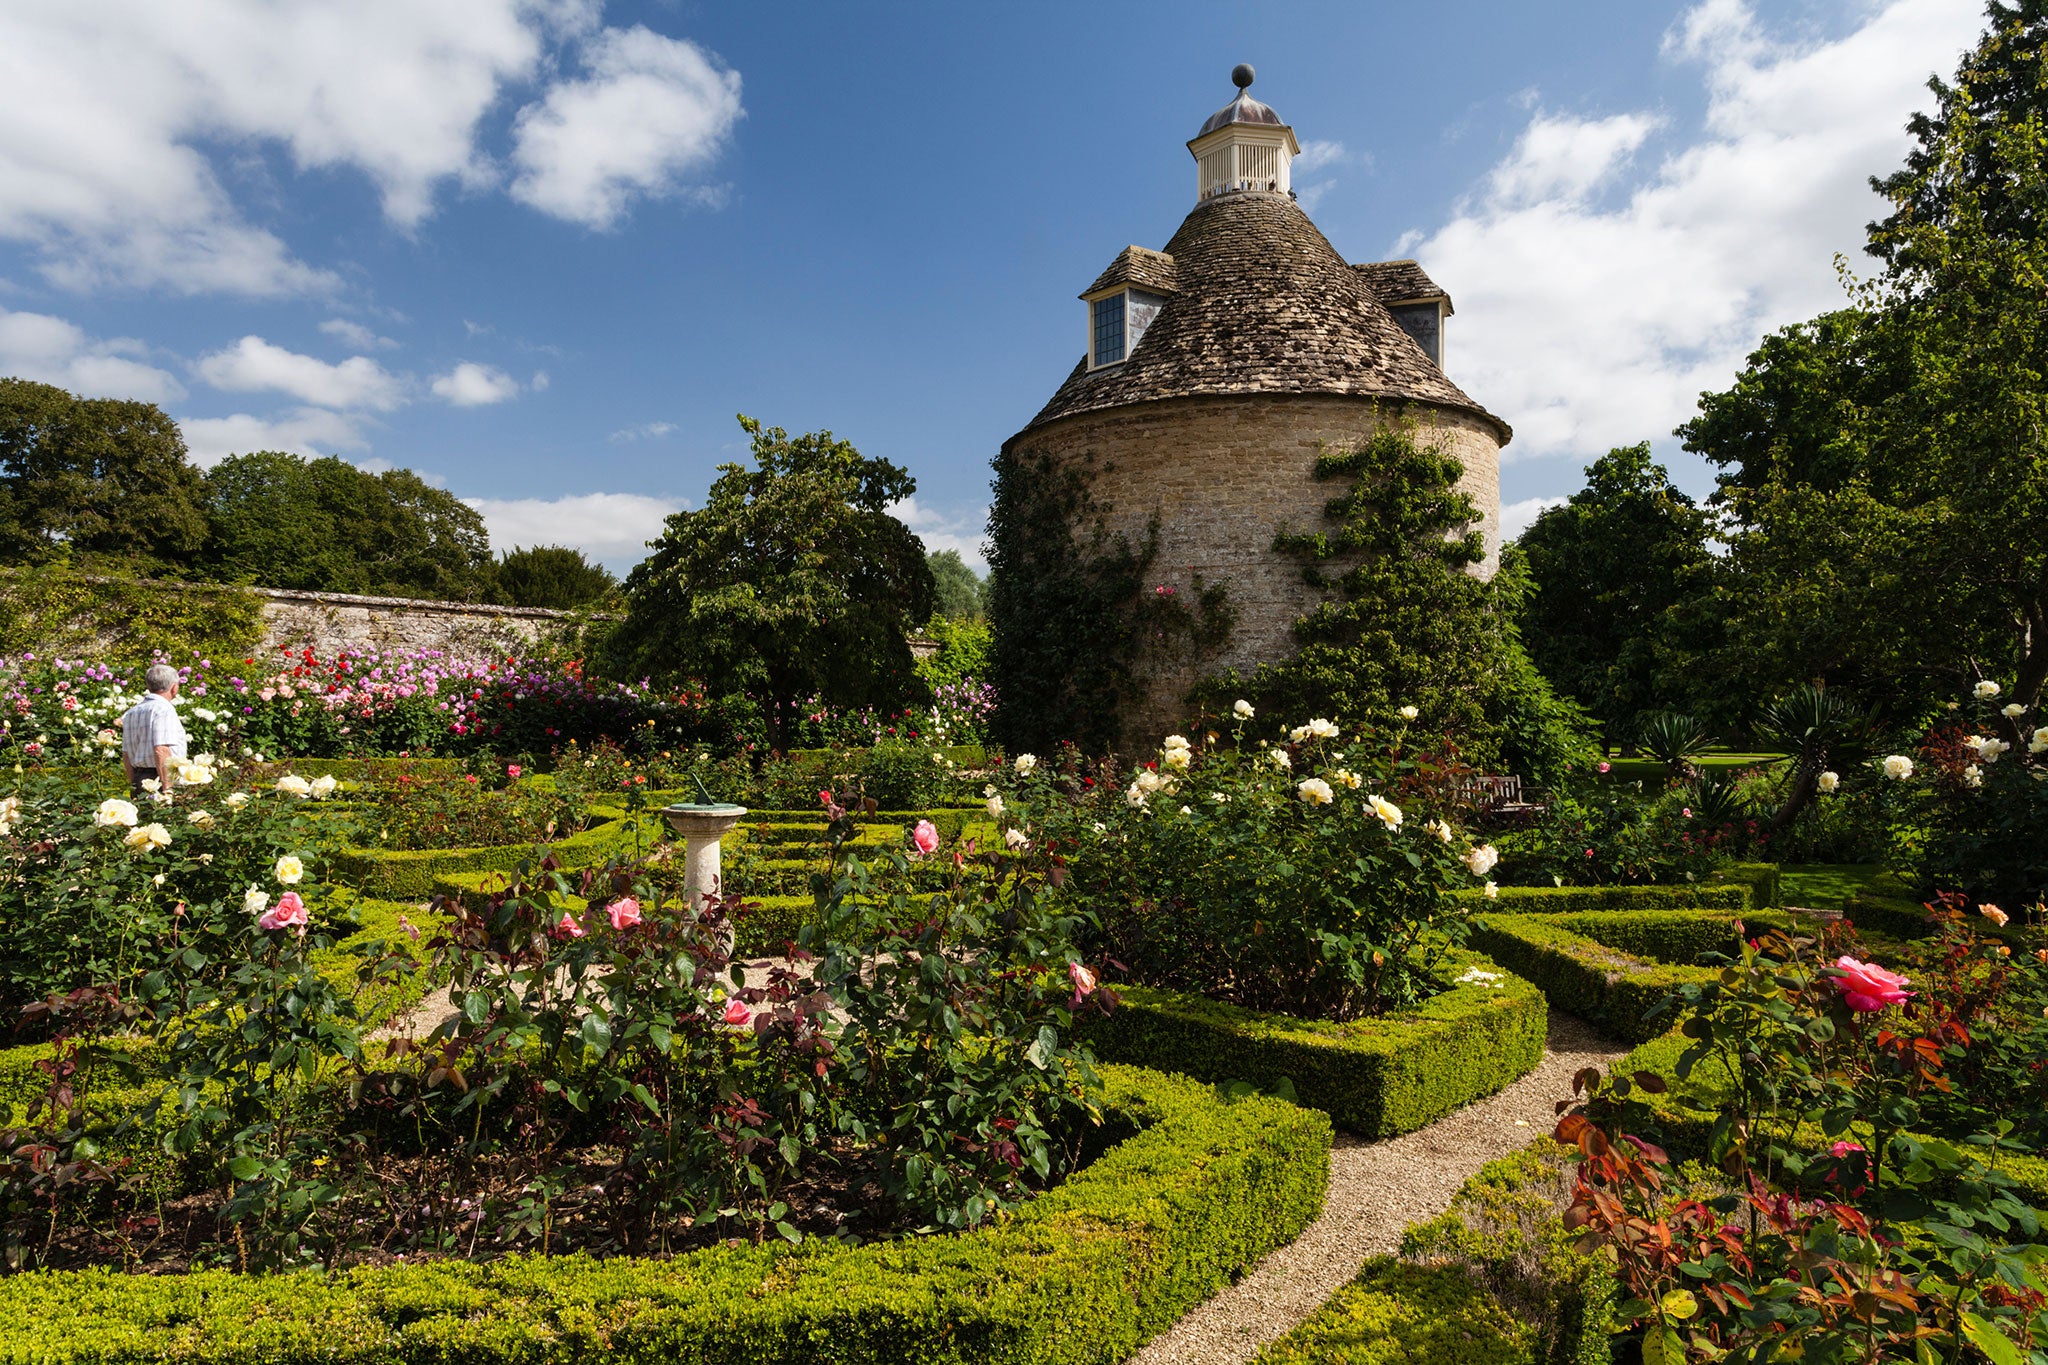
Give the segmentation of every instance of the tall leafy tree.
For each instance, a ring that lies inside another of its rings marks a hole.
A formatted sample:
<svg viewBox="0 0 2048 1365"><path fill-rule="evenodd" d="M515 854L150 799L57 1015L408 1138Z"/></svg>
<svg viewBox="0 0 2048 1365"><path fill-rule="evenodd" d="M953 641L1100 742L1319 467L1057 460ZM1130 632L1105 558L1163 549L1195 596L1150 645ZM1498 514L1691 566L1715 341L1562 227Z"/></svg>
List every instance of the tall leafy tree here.
<svg viewBox="0 0 2048 1365"><path fill-rule="evenodd" d="M434 488L408 469L372 474L335 457L312 459L275 451L231 456L207 473L209 537L204 559L209 572L223 580L308 590L475 601L491 596L495 567L482 517L445 490Z"/></svg>
<svg viewBox="0 0 2048 1365"><path fill-rule="evenodd" d="M2041 307L2048 276L2048 5L1992 3L1987 32L1951 82L1932 81L1935 111L1912 120L1913 149L1903 170L1875 184L1895 210L1871 228L1869 249L1885 270L1858 290L1858 310L1767 341L1731 393L1705 397L1700 418L1681 430L1689 445L1725 467L1724 494L1737 524L1730 543L1727 663L1750 662L1761 683L1843 682L1904 712L1988 674L2009 682L2023 706L2037 703L2048 675L2048 544L2036 530L2048 495L2048 318Z"/></svg>
<svg viewBox="0 0 2048 1365"><path fill-rule="evenodd" d="M980 620L984 614L984 581L966 563L958 550L933 551L927 556L935 586L935 610L938 615L957 621Z"/></svg>
<svg viewBox="0 0 2048 1365"><path fill-rule="evenodd" d="M580 549L555 546L520 547L502 554L497 571L498 596L510 605L566 609L588 606L603 601L618 585L617 579L603 565L591 562Z"/></svg>
<svg viewBox="0 0 2048 1365"><path fill-rule="evenodd" d="M0 378L0 559L19 564L67 560L79 568L157 573L180 572L203 541L206 531L199 471L187 461L185 444L175 423L156 405L128 400L80 398L54 386L16 378Z"/></svg>
<svg viewBox="0 0 2048 1365"><path fill-rule="evenodd" d="M907 642L909 631L932 614L936 590L922 543L888 508L916 491L909 472L884 459L864 457L850 444L822 431L794 437L743 415L738 421L751 438L754 466L723 464L703 508L670 515L650 555L627 576L628 613L610 640L612 666L629 672L698 678L720 694L752 689L768 701L770 743L786 748L795 703L816 694L834 705L897 705L912 699L919 687Z"/></svg>
<svg viewBox="0 0 2048 1365"><path fill-rule="evenodd" d="M1661 643L1674 622L1685 619L1679 609L1706 586L1708 517L1693 499L1672 484L1665 467L1652 461L1648 443L1614 449L1586 468L1586 486L1562 505L1546 509L1518 539L1532 583L1521 618L1522 638L1536 666L1562 691L1597 717L1608 740L1628 740L1638 713L1664 704L1658 685Z"/></svg>

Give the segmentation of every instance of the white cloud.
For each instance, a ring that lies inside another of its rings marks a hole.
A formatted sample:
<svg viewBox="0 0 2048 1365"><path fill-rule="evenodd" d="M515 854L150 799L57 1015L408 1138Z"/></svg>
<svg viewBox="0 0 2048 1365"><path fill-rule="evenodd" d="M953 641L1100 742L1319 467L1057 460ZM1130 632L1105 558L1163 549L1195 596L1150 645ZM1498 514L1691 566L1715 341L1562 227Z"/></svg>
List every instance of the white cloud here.
<svg viewBox="0 0 2048 1365"><path fill-rule="evenodd" d="M360 355L334 365L278 346L250 334L233 346L202 357L194 368L201 378L218 389L235 392L278 391L310 405L328 408L390 410L405 402L404 382L369 358Z"/></svg>
<svg viewBox="0 0 2048 1365"><path fill-rule="evenodd" d="M272 450L316 457L365 448L368 442L354 420L346 415L314 407L306 407L268 418L238 413L225 418L181 419L180 425L193 461L203 467L210 467L230 455Z"/></svg>
<svg viewBox="0 0 2048 1365"><path fill-rule="evenodd" d="M616 443L631 442L646 439L658 439L673 433L678 429L675 423L665 421L653 421L613 431L607 439Z"/></svg>
<svg viewBox="0 0 2048 1365"><path fill-rule="evenodd" d="M466 361L457 364L451 371L434 379L431 385L432 392L454 406L469 407L493 404L511 399L519 393L520 385L517 380L495 367Z"/></svg>
<svg viewBox="0 0 2048 1365"><path fill-rule="evenodd" d="M601 0L183 0L10 0L0 14L0 238L30 244L47 279L72 289L112 286L269 296L333 292L342 284L337 273L302 261L234 195L221 160L280 150L294 170L355 173L376 191L388 222L408 231L428 217L446 188L482 189L500 182L500 163L480 141L484 119L511 92L545 78L581 43L588 77L543 88L519 121L520 196L548 212L595 224L610 222L631 192L667 189L675 175L710 158L737 114L737 75L713 70L696 48L645 31L598 29Z"/></svg>
<svg viewBox="0 0 2048 1365"><path fill-rule="evenodd" d="M528 383L531 391L538 393L547 390L551 382L549 374L543 370L536 370Z"/></svg>
<svg viewBox="0 0 2048 1365"><path fill-rule="evenodd" d="M1795 43L1763 32L1742 0L1708 0L1688 13L1666 44L1667 58L1699 64L1709 101L1703 128L1646 163L1643 154L1659 141L1662 116L1641 110L1581 119L1537 110L1512 151L1442 226L1412 242L1412 251L1458 301L1446 357L1454 379L1518 430L1508 458L1591 454L1667 433L1690 414L1700 390L1725 388L1764 332L1845 304L1833 264L1837 252L1859 259L1864 225L1884 210L1866 178L1895 169L1906 150L1905 120L1928 103L1927 76L1950 72L1982 22L1976 7L1949 0L1891 0L1843 38Z"/></svg>
<svg viewBox="0 0 2048 1365"><path fill-rule="evenodd" d="M1545 509L1565 504L1569 499L1565 497L1539 497L1525 499L1503 505L1501 512L1501 537L1503 541L1513 540L1529 527Z"/></svg>
<svg viewBox="0 0 2048 1365"><path fill-rule="evenodd" d="M391 338L379 335L370 328L354 321L340 318L332 318L319 324L320 331L359 351L396 348L400 343Z"/></svg>
<svg viewBox="0 0 2048 1365"><path fill-rule="evenodd" d="M638 27L605 31L584 45L586 78L554 85L543 100L521 110L515 130L513 197L548 214L602 230L615 224L636 194L657 198L678 191L682 177L713 160L742 113L739 73L720 68L700 47Z"/></svg>
<svg viewBox="0 0 2048 1365"><path fill-rule="evenodd" d="M534 498L507 499L471 498L463 500L483 516L494 547L503 552L520 546L561 545L581 549L590 557L622 572L646 556L645 543L660 535L665 517L684 508L683 502L640 494L588 493L550 499Z"/></svg>
<svg viewBox="0 0 2048 1365"><path fill-rule="evenodd" d="M1343 142L1331 140L1312 140L1302 145L1302 152L1292 160L1291 169L1296 172L1311 173L1326 166L1341 163L1347 159L1347 151Z"/></svg>
<svg viewBox="0 0 2048 1365"><path fill-rule="evenodd" d="M924 506L914 495L891 506L889 510L919 536L929 552L951 549L959 552L965 562L978 573L985 575L988 571L983 549L988 513L986 505L946 510Z"/></svg>
<svg viewBox="0 0 2048 1365"><path fill-rule="evenodd" d="M184 387L169 373L146 362L144 344L131 338L94 339L70 321L50 315L0 308L0 374L53 384L83 396L134 399L162 404L184 397Z"/></svg>

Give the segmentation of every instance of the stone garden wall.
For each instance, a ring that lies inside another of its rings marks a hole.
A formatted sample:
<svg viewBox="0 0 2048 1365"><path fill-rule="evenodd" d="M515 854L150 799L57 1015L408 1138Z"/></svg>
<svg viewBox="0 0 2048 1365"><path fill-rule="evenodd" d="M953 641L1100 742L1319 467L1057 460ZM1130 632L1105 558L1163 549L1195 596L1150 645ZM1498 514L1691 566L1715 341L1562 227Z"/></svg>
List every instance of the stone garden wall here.
<svg viewBox="0 0 2048 1365"><path fill-rule="evenodd" d="M257 588L250 590L262 598L262 647L310 648L323 657L343 648L414 651L435 650L458 654L496 653L522 649L573 628L574 616L556 610Z"/></svg>

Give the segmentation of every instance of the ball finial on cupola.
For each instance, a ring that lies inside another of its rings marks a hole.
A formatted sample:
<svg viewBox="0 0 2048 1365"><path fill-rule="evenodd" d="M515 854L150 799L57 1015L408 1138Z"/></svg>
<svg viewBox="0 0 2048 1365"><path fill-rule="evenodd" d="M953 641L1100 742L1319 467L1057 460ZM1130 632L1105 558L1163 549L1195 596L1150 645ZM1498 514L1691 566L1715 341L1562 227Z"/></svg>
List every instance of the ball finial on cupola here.
<svg viewBox="0 0 2048 1365"><path fill-rule="evenodd" d="M1252 65L1248 63L1241 63L1232 68L1231 77L1234 85L1241 90L1248 89L1253 83L1255 79L1255 71Z"/></svg>

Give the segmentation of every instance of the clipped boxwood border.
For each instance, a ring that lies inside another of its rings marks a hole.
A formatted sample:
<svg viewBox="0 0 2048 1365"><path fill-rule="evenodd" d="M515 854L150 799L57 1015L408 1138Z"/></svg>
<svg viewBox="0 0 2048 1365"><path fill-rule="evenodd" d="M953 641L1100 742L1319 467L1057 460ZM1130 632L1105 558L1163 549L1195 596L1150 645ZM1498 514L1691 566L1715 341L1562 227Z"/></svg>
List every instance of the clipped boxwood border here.
<svg viewBox="0 0 2048 1365"><path fill-rule="evenodd" d="M1711 969L1665 958L1696 959L1701 952L1718 947L1735 948L1735 920L1781 928L1789 923L1783 911L1686 910L1589 912L1573 915L1489 914L1473 918L1471 942L1513 972L1535 983L1555 1007L1598 1021L1621 1041L1639 1044L1669 1027L1665 1019L1645 1017L1679 985L1711 977Z"/></svg>
<svg viewBox="0 0 2048 1365"><path fill-rule="evenodd" d="M1476 889L1452 893L1473 908L1532 914L1552 914L1606 911L1698 909L1753 909L1780 905L1780 871L1776 864L1738 864L1712 871L1704 882L1661 885L1529 887L1500 886L1492 899Z"/></svg>
<svg viewBox="0 0 2048 1365"><path fill-rule="evenodd" d="M1344 1024L1261 1013L1187 994L1135 986L1117 986L1121 1004L1105 1018L1089 1021L1083 1033L1100 1057L1178 1072L1212 1082L1245 1081L1265 1089L1286 1077L1300 1103L1328 1112L1338 1128L1378 1139L1412 1131L1503 1087L1536 1067L1547 1039L1547 1013L1542 993L1474 952L1449 953L1447 972L1455 978L1470 969L1498 973L1498 982L1455 984L1411 1013Z"/></svg>
<svg viewBox="0 0 2048 1365"><path fill-rule="evenodd" d="M478 1365L601 1359L623 1365L779 1365L917 1362L921 1365L1111 1365L1305 1228L1322 1210L1332 1130L1325 1115L1260 1096L1225 1101L1210 1086L1137 1068L1103 1067L1109 1121L1136 1130L1087 1167L1006 1219L970 1233L845 1249L834 1245L717 1247L666 1261L567 1257L369 1267L326 1278L314 1271L247 1277L221 1270L152 1278L101 1271L28 1274L0 1280L0 1362L141 1362L170 1358L198 1365L454 1361Z"/></svg>

